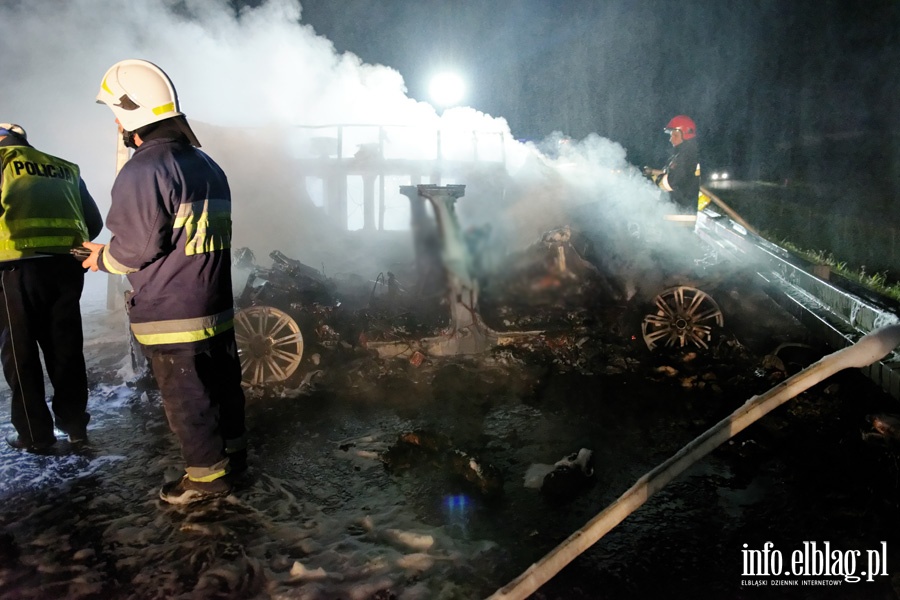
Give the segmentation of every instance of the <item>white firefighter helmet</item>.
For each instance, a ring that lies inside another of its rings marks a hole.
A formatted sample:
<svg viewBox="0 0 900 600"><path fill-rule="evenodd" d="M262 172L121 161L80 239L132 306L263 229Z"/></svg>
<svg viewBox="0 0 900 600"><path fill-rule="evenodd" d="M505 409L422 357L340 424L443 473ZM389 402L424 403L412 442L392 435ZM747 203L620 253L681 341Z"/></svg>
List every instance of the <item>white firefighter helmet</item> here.
<svg viewBox="0 0 900 600"><path fill-rule="evenodd" d="M134 131L143 126L176 116L181 116L177 94L171 81L164 71L152 63L138 59L127 59L118 62L108 69L102 80L99 93L96 98L97 102L105 104L112 110L118 121L126 131Z"/></svg>

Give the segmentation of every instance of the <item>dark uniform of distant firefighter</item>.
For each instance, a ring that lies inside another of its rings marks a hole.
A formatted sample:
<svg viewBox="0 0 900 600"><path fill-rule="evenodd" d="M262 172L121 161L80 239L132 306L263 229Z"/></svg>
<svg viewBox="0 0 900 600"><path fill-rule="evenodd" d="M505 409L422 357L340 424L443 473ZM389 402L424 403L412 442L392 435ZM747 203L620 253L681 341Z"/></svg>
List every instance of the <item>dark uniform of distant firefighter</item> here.
<svg viewBox="0 0 900 600"><path fill-rule="evenodd" d="M102 217L75 164L37 150L28 143L26 131L19 125L0 123L0 303L0 357L11 394L11 421L17 432L5 438L12 447L37 452L46 450L56 443L54 424L75 444L86 442L89 415L86 411L88 395L80 304L85 272L69 251L96 237L103 228ZM41 352L53 391L51 410L47 407Z"/></svg>
<svg viewBox="0 0 900 600"><path fill-rule="evenodd" d="M200 145L180 109L177 94L169 77L158 66L143 60L123 60L112 66L103 77L97 101L106 104L114 113L125 144L134 149L132 157L122 167L114 183L106 227L113 233L108 245L85 243L92 253L83 263L86 268L126 275L134 291L126 299L132 333L147 357L160 390L169 426L179 440L187 471L181 479L164 484L159 497L170 504L185 504L228 494L232 488L230 475L246 469L245 400L241 385L242 376L233 327L234 314L231 272L231 194L225 174L214 161L198 149Z"/></svg>
<svg viewBox="0 0 900 600"><path fill-rule="evenodd" d="M670 141L674 151L664 169L643 168L643 174L653 181L659 188L665 191L682 212L691 214L697 211L698 205L700 182L699 146L696 137L696 125L690 117L680 114L671 119L664 130L670 137Z"/></svg>

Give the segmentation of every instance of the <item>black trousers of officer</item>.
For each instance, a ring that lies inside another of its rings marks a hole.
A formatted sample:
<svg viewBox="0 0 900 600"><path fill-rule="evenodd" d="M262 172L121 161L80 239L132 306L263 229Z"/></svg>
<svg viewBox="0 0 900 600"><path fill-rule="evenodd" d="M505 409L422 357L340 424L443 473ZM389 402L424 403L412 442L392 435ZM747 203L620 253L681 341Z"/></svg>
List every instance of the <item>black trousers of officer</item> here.
<svg viewBox="0 0 900 600"><path fill-rule="evenodd" d="M245 448L245 398L241 385L241 368L233 330L216 335L214 344L209 349L195 353L183 352L161 353L147 347L142 348L150 361L152 371L161 392L165 411L170 428L179 440L189 476L204 477L225 468L226 449L231 452Z"/></svg>
<svg viewBox="0 0 900 600"><path fill-rule="evenodd" d="M88 396L80 302L84 281L84 270L71 255L25 259L6 264L0 270L0 359L12 395L11 420L22 441L38 443L50 441L53 437L54 415L58 428L65 430L87 425L86 409ZM44 372L41 361L41 351L53 392L51 403L53 415L46 404Z"/></svg>

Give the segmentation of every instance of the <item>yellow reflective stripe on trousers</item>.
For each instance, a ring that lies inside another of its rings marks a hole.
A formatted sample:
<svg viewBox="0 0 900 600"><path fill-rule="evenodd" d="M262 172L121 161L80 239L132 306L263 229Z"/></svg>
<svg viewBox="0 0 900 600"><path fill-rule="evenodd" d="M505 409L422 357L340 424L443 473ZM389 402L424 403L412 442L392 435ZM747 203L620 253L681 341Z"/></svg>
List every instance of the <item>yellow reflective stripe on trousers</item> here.
<svg viewBox="0 0 900 600"><path fill-rule="evenodd" d="M226 468L227 462L227 458L209 467L197 467L189 466L185 469L189 479L198 482L208 482L213 481L227 474Z"/></svg>
<svg viewBox="0 0 900 600"><path fill-rule="evenodd" d="M234 318L234 312L232 308L216 315L188 319L184 319L138 323L132 323L131 328L138 342L148 346L164 344L188 343L201 341L212 337L233 328Z"/></svg>

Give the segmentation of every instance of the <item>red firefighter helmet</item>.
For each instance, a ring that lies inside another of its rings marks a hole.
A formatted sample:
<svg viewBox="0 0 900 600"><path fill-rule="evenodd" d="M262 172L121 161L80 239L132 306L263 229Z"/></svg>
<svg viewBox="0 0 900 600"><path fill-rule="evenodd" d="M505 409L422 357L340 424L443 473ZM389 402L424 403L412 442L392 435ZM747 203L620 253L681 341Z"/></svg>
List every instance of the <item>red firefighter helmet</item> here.
<svg viewBox="0 0 900 600"><path fill-rule="evenodd" d="M674 130L678 130L682 132L683 139L687 140L696 136L696 126L693 120L689 117L685 115L679 115L672 118L667 125L665 129L666 133L670 133Z"/></svg>

